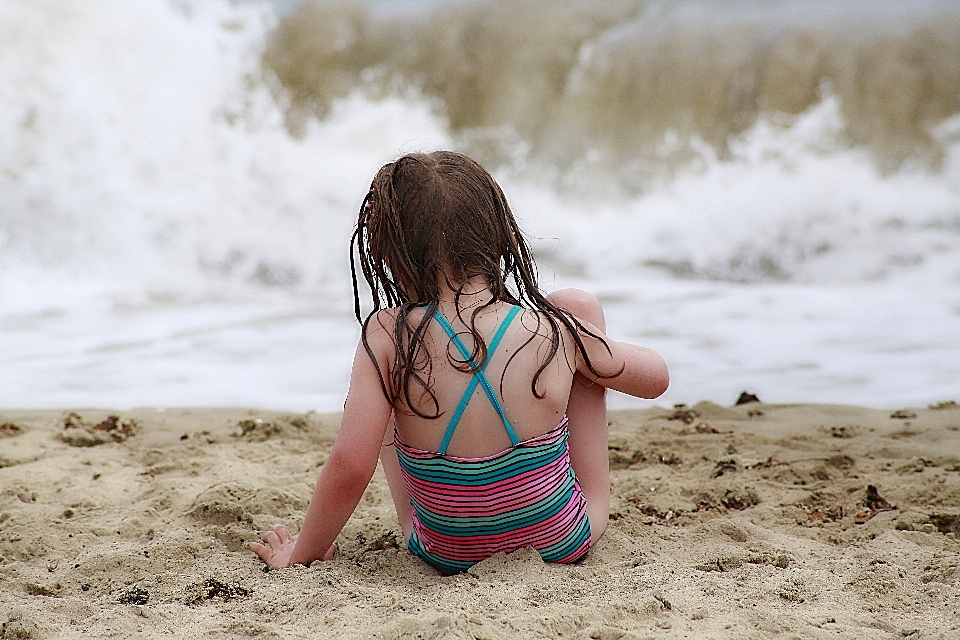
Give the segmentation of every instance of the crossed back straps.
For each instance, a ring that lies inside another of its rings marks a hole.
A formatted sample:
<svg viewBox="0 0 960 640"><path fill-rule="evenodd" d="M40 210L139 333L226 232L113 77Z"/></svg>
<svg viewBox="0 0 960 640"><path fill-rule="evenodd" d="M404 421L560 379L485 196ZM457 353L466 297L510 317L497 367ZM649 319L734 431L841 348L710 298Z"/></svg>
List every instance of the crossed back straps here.
<svg viewBox="0 0 960 640"><path fill-rule="evenodd" d="M491 403L501 419L513 446L519 445L520 441L515 431L507 419L500 402L496 396L484 372L503 336L521 308L513 305L507 315L498 328L488 347L487 358L482 367L478 368L469 351L444 316L437 310L434 315L440 325L448 335L461 354L475 370L474 374L463 395L449 423L439 447L439 453L445 455L451 438L478 384L482 386Z"/></svg>

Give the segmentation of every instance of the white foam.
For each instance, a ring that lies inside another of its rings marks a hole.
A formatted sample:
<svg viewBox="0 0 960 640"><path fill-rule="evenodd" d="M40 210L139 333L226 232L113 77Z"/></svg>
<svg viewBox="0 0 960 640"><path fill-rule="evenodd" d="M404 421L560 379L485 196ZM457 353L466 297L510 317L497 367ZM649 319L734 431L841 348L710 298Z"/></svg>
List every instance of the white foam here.
<svg viewBox="0 0 960 640"><path fill-rule="evenodd" d="M107 287L150 288L195 293L198 282L211 281L218 291L226 284L253 280L269 286L301 282L309 289L323 289L334 274L341 280L344 253L325 250L350 234L354 211L375 168L421 137L437 147L447 142L428 106L391 99L373 105L358 98L340 102L326 123L313 125L301 140L292 139L284 127L282 115L258 77L257 54L272 17L264 7L216 2L191 4L186 15L162 0L138 2L4 4L10 23L36 24L36 32L4 45L2 76L14 79L0 91L2 116L14 142L0 158L5 173L4 272L33 267L44 273L76 273L83 282L99 280ZM37 69L37 75L11 73L18 68Z"/></svg>
<svg viewBox="0 0 960 640"><path fill-rule="evenodd" d="M836 101L828 97L823 103L788 125L764 121L732 144L732 158L721 161L704 149L702 161L646 195L634 198L614 197L575 200L526 183L509 185L515 210L531 213L528 227L532 235L562 240L540 243L541 252L549 254L556 245L558 269L584 269L594 278L603 278L604 271L638 272L650 262L682 276L733 281L780 280L823 284L869 282L882 278L908 276L945 255L956 256L960 249L960 173L950 158L942 171L906 170L883 176L874 166L867 151L845 148L834 140L839 117ZM954 279L955 270L926 274L942 283Z"/></svg>
<svg viewBox="0 0 960 640"><path fill-rule="evenodd" d="M301 139L290 138L271 95L257 74L260 45L275 17L260 4L136 2L0 2L0 125L5 141L0 158L0 406L246 405L303 410L340 408L358 332L352 312L347 249L357 207L376 168L404 151L451 146L444 120L425 101L392 98L374 103L358 94L337 102L324 122L312 122ZM881 175L866 153L837 141L838 104L829 97L795 121L763 122L731 145L732 157L721 160L704 151L700 163L639 197L609 193L587 199L555 191L551 184L502 172L501 183L539 254L545 288L576 285L596 292L606 303L611 335L657 348L670 363L674 383L662 402L731 401L746 387L769 401L849 402L879 406L919 404L955 396L960 367L960 125L950 120L935 133L949 151L940 171L910 170Z"/></svg>

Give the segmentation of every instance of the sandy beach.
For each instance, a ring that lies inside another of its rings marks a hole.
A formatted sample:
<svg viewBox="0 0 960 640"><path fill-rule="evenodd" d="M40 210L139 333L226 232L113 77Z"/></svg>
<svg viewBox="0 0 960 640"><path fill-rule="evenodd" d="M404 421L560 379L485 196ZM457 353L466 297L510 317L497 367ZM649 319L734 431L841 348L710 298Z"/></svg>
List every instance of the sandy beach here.
<svg viewBox="0 0 960 640"><path fill-rule="evenodd" d="M545 565L531 549L491 558L464 574L444 578L405 551L385 481L379 470L338 542L340 552L334 561L270 572L244 545L278 521L297 528L337 430L339 414L291 414L241 409L0 410L0 638L152 637L407 638L959 638L960 629L960 407L950 402L895 411L843 406L746 404L729 408L704 402L688 407L610 412L610 454L613 495L611 528L582 564L570 566Z"/></svg>

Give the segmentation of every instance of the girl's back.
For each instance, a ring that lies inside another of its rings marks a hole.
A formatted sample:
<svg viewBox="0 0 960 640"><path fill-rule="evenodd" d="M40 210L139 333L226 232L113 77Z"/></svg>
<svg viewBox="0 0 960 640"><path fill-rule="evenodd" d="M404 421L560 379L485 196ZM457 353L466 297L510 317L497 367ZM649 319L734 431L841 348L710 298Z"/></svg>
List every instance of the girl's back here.
<svg viewBox="0 0 960 640"><path fill-rule="evenodd" d="M538 370L543 365L550 342L543 319L534 311L522 310L512 319L493 353L489 353L484 375L489 382L506 418L521 442L542 435L555 428L563 417L569 397L573 375L573 362L563 348L538 377L536 387L538 397L534 396L531 384ZM410 446L429 451L439 451L442 439L475 374L463 368L464 358L439 322L435 319L427 327L422 346L431 359L430 385L436 402L420 387L411 394L416 409L431 418L424 418L411 411L397 410L395 414L397 432L401 440ZM460 457L476 457L489 456L505 450L513 444L495 405L487 395L482 384L477 384L453 431L446 453ZM508 315L512 305L499 303L485 309L476 317L476 329L488 349L495 334ZM461 318L457 317L452 304L440 306L440 311L468 350L474 350L471 335ZM411 321L418 324L426 310L418 310ZM469 310L461 311L461 316L469 320Z"/></svg>
<svg viewBox="0 0 960 640"><path fill-rule="evenodd" d="M569 433L564 415L573 375L571 366L550 366L560 357L547 361L537 357L547 345L537 328L541 316L531 311L526 318L519 307L502 303L491 305L470 319L471 331L457 326L463 317L448 321L442 311L418 310L419 318L408 318L426 330L423 337L425 379L419 393L413 393L415 411L394 410L397 432L393 442L400 471L413 508L407 542L410 551L443 572L457 573L498 552L510 552L528 545L538 550L546 562L575 562L591 548L592 532L586 500L572 468L568 445ZM484 345L479 359L459 335L478 336ZM531 389L534 379L553 393ZM474 366L464 367L462 363L472 360ZM560 388L565 379L567 392ZM426 312L432 316L424 323Z"/></svg>

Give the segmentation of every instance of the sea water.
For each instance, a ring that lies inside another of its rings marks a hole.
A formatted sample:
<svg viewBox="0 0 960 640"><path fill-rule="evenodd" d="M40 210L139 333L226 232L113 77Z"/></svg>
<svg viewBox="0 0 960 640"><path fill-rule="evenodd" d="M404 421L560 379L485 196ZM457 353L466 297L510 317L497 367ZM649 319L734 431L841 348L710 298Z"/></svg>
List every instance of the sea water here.
<svg viewBox="0 0 960 640"><path fill-rule="evenodd" d="M620 1L485 0L273 3L208 0L0 0L0 407L235 405L296 410L341 408L359 332L353 309L348 247L358 207L376 168L404 152L452 147L481 159L497 176L536 254L542 288L583 287L605 303L610 336L651 347L666 357L672 384L660 405L709 399L728 405L745 389L770 402L832 402L894 408L960 397L960 2L880 0ZM611 406L643 406L643 402L612 394Z"/></svg>

